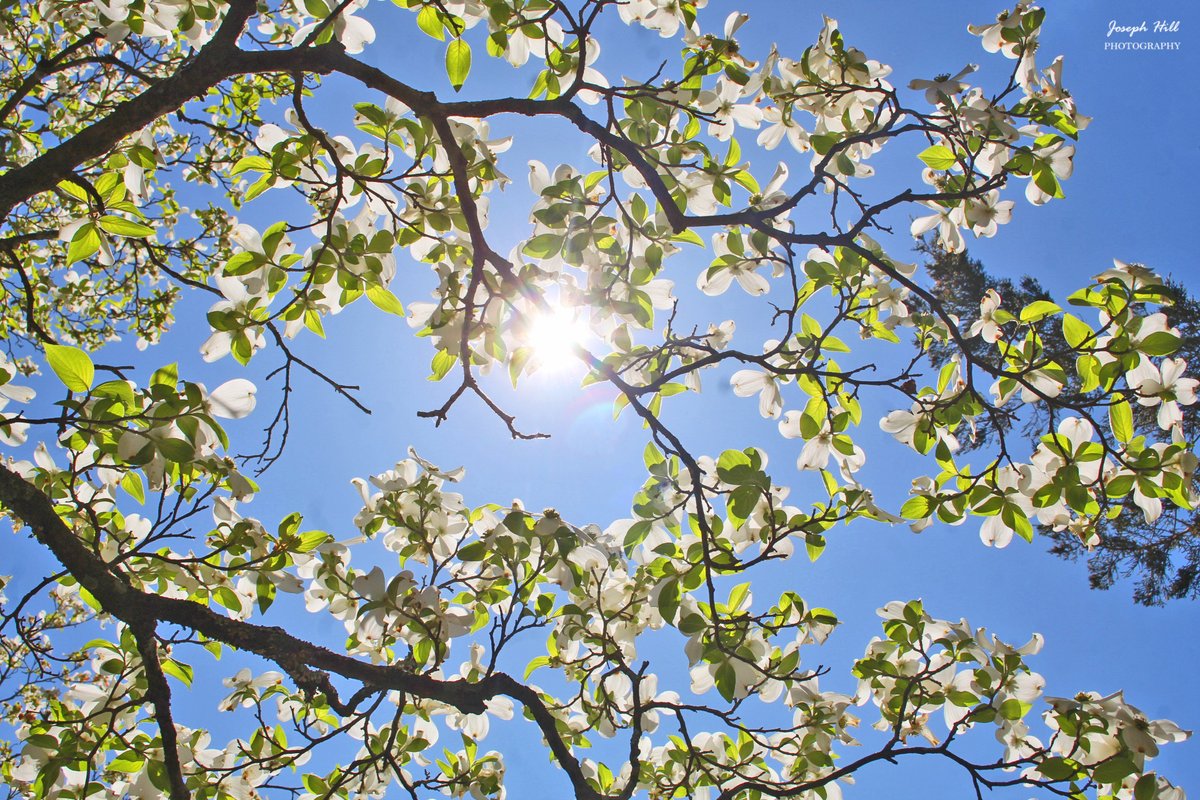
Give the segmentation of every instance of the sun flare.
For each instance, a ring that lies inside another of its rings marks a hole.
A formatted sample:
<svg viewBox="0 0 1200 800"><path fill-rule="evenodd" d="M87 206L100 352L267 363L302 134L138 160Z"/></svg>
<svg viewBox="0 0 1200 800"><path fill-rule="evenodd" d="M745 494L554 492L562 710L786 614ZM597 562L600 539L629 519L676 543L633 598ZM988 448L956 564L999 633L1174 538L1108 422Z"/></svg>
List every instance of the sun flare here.
<svg viewBox="0 0 1200 800"><path fill-rule="evenodd" d="M584 343L590 333L587 324L575 310L558 307L546 313L541 313L530 323L525 337L527 346L530 347L539 368L551 371L562 371L577 363L576 346Z"/></svg>

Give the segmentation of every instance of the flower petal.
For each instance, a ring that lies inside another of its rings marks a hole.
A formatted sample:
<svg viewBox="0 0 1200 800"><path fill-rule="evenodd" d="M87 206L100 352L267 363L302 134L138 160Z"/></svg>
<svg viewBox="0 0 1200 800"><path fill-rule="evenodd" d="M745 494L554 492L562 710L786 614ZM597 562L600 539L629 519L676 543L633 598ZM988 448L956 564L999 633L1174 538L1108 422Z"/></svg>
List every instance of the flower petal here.
<svg viewBox="0 0 1200 800"><path fill-rule="evenodd" d="M253 383L245 379L239 378L225 382L211 393L208 397L207 404L211 413L218 417L232 419L240 419L250 414L254 408L256 403L255 395L256 389Z"/></svg>

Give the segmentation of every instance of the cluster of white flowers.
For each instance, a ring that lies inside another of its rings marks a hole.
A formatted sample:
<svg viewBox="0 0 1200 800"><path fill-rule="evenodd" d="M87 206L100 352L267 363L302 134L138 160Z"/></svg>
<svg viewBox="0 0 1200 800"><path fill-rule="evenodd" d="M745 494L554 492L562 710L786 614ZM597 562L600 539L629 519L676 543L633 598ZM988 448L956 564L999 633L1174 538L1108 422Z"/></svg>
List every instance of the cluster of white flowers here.
<svg viewBox="0 0 1200 800"><path fill-rule="evenodd" d="M0 411L4 410L10 401L23 404L30 402L37 395L32 388L12 383L18 372L17 365L11 361L6 353L0 352ZM19 421L20 413L13 415L0 413L0 441L10 446L18 446L26 441L28 425Z"/></svg>
<svg viewBox="0 0 1200 800"><path fill-rule="evenodd" d="M138 4L131 0L92 0L77 4L71 9L54 0L39 0L43 13L51 17L66 14L81 14L88 26L99 32L109 41L120 41L134 33L145 38L171 41L182 35L192 47L201 47L213 36L229 6L220 0L155 0Z"/></svg>

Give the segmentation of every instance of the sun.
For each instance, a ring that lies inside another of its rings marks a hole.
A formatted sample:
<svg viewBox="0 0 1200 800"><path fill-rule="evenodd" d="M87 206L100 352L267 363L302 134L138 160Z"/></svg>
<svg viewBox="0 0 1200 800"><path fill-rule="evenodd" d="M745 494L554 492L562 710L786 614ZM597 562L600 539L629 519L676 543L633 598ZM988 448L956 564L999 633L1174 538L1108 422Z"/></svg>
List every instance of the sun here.
<svg viewBox="0 0 1200 800"><path fill-rule="evenodd" d="M526 346L531 349L536 368L556 372L564 371L579 363L576 347L583 344L590 335L589 327L576 310L558 306L546 311L537 313L528 326L524 337Z"/></svg>

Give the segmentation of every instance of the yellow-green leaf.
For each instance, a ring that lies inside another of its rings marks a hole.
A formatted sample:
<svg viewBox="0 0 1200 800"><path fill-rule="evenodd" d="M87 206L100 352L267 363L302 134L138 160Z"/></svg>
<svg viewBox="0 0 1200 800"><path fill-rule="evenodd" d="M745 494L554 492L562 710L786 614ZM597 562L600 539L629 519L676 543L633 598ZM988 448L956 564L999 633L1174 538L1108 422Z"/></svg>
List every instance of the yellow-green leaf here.
<svg viewBox="0 0 1200 800"><path fill-rule="evenodd" d="M86 392L91 388L94 378L94 366L89 356L83 350L71 346L47 344L45 348L48 363L54 372L67 388L73 392Z"/></svg>
<svg viewBox="0 0 1200 800"><path fill-rule="evenodd" d="M1094 332L1090 326L1075 316L1068 313L1063 316L1062 329L1064 337L1069 345L1075 349L1079 349L1086 343L1094 337Z"/></svg>
<svg viewBox="0 0 1200 800"><path fill-rule="evenodd" d="M446 72L453 88L457 91L464 85L471 67L471 46L463 39L454 39L448 46L445 58Z"/></svg>
<svg viewBox="0 0 1200 800"><path fill-rule="evenodd" d="M56 187L62 192L78 200L88 202L89 197L84 189L73 181L66 180L59 183Z"/></svg>
<svg viewBox="0 0 1200 800"><path fill-rule="evenodd" d="M949 170L955 165L956 161L953 151L942 145L934 145L921 152L918 156L919 159L931 168L935 170Z"/></svg>
<svg viewBox="0 0 1200 800"><path fill-rule="evenodd" d="M120 486L140 504L145 504L145 495L143 482L139 474L135 472L127 472L120 481Z"/></svg>
<svg viewBox="0 0 1200 800"><path fill-rule="evenodd" d="M445 39L444 32L444 28L437 9L431 5L423 6L417 17L418 28L431 37L441 41Z"/></svg>
<svg viewBox="0 0 1200 800"><path fill-rule="evenodd" d="M366 294L368 298L375 306L388 313L401 317L405 316L404 309L400 300L388 289L379 285L373 285L367 288Z"/></svg>
<svg viewBox="0 0 1200 800"><path fill-rule="evenodd" d="M433 358L431 366L432 372L429 380L438 381L445 377L457 362L456 357L443 350L438 350Z"/></svg>
<svg viewBox="0 0 1200 800"><path fill-rule="evenodd" d="M68 266L78 261L88 258L96 253L99 249L101 241L99 233L94 224L89 222L77 228L68 247L67 262Z"/></svg>
<svg viewBox="0 0 1200 800"><path fill-rule="evenodd" d="M100 219L98 223L100 228L109 233L114 235L139 238L153 235L154 231L150 226L113 215L106 215Z"/></svg>
<svg viewBox="0 0 1200 800"><path fill-rule="evenodd" d="M671 241L694 244L701 247L705 247L705 243L696 232L690 229L686 229L673 235Z"/></svg>
<svg viewBox="0 0 1200 800"><path fill-rule="evenodd" d="M1039 300L1031 303L1023 308L1020 314L1020 320L1023 322L1031 322L1039 320L1057 312L1061 311L1061 307L1052 302L1044 300Z"/></svg>
<svg viewBox="0 0 1200 800"><path fill-rule="evenodd" d="M1115 393L1112 397L1109 413L1110 422L1114 436L1122 443L1127 443L1133 438L1133 425L1132 410L1122 393Z"/></svg>
<svg viewBox="0 0 1200 800"><path fill-rule="evenodd" d="M249 155L243 157L236 162L230 171L230 175L235 176L247 171L268 172L271 170L271 163L266 157L258 155Z"/></svg>
<svg viewBox="0 0 1200 800"><path fill-rule="evenodd" d="M127 751L117 758L107 764L104 768L110 771L125 773L127 774L140 772L143 768L145 764L145 760L141 755L131 751Z"/></svg>
<svg viewBox="0 0 1200 800"><path fill-rule="evenodd" d="M191 686L193 680L194 670L190 665L171 659L164 659L161 663L162 671L166 674L177 678L187 686Z"/></svg>

